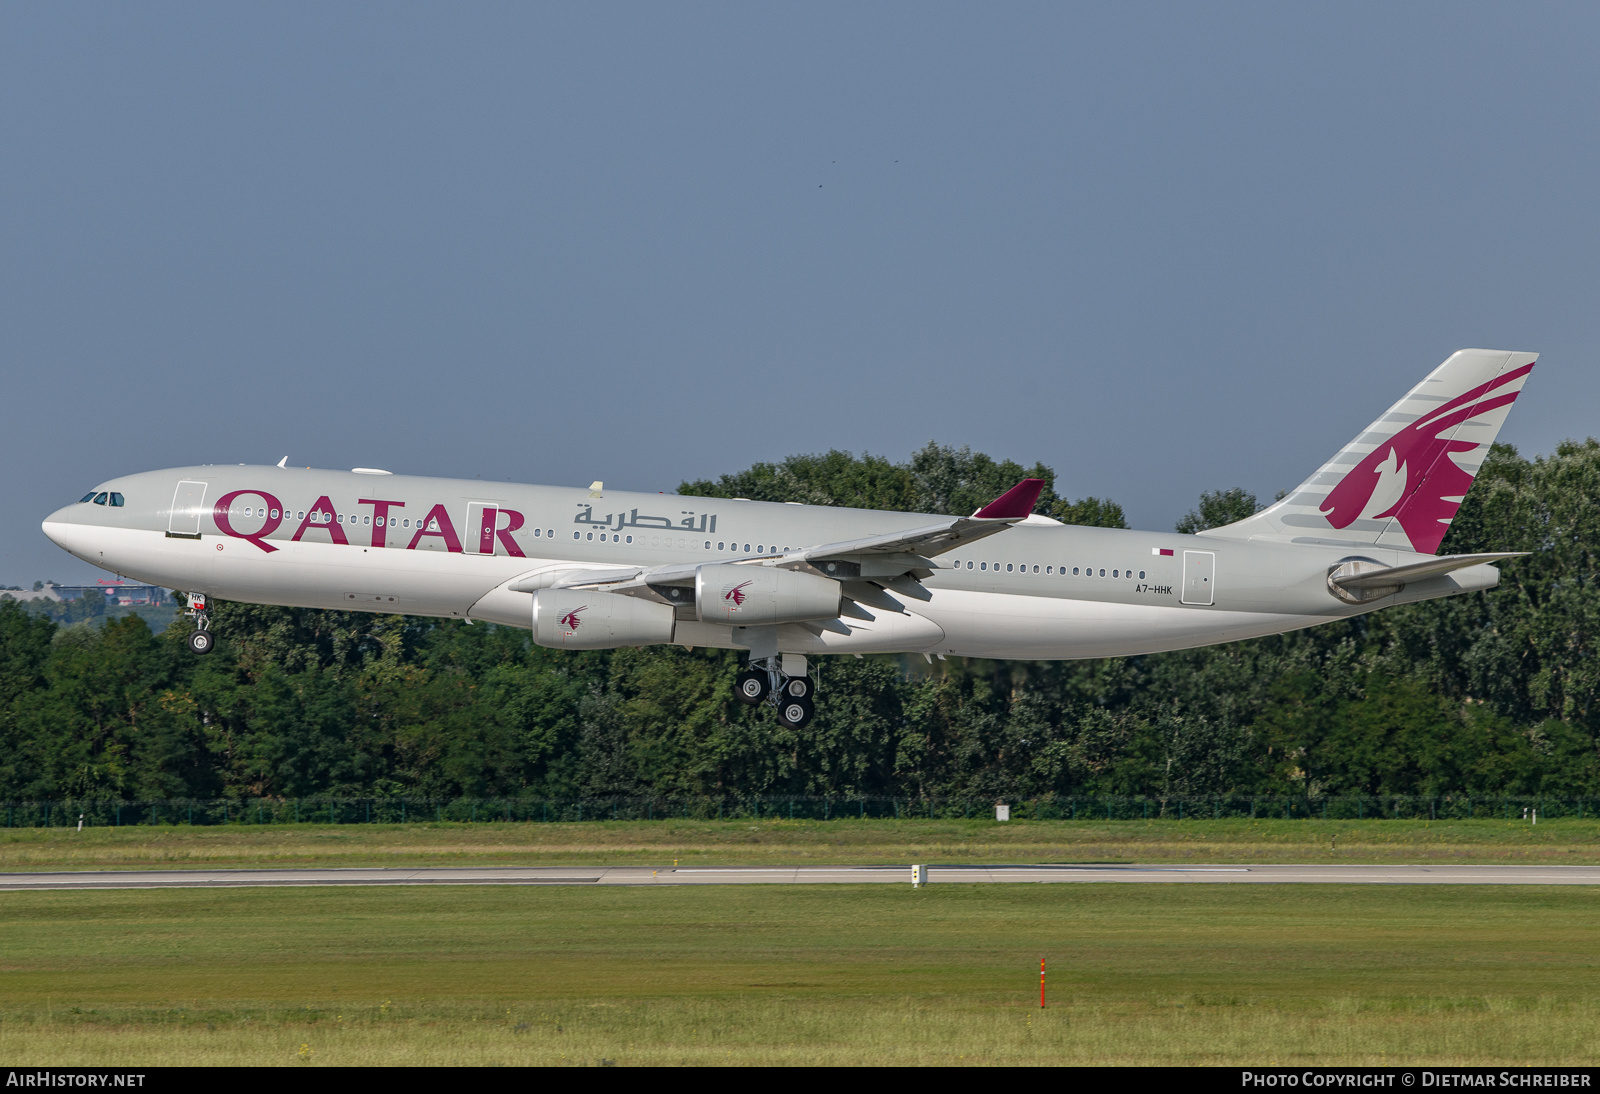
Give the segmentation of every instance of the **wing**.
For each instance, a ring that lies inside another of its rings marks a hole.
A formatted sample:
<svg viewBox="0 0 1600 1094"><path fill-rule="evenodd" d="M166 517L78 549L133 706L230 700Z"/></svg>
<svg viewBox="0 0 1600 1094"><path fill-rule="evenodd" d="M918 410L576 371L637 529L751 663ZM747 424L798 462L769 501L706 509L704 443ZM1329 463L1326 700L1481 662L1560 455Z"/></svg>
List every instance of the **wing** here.
<svg viewBox="0 0 1600 1094"><path fill-rule="evenodd" d="M892 592L913 600L929 600L930 595L920 582L939 567L933 557L980 540L1029 518L1043 487L1043 479L1025 479L971 516L954 518L898 532L806 547L780 555L727 561L733 565L764 565L805 571L840 581L842 594L841 616L871 621L874 617L867 608L904 613L905 605ZM531 591L537 587L591 588L647 598L693 612L693 586L700 563L647 568L564 569L513 584L514 591ZM827 630L848 634L850 628L842 619L798 624L816 632Z"/></svg>

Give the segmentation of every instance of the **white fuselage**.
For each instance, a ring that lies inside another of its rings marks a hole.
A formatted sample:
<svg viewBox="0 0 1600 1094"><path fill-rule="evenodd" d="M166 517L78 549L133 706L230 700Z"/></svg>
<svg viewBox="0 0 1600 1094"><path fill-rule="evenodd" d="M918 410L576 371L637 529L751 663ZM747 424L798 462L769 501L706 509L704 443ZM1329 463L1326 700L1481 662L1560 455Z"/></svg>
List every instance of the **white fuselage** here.
<svg viewBox="0 0 1600 1094"><path fill-rule="evenodd" d="M66 506L44 521L46 535L77 557L123 576L222 599L279 605L431 616L530 627L533 588L576 571L728 562L898 531L936 518L904 513L605 491L305 469L203 466L137 474L103 483L98 492L123 498L121 507L87 502ZM910 652L998 658L1059 659L1129 655L1225 642L1292 630L1394 604L1491 587L1499 574L1487 564L1415 583L1398 594L1358 607L1343 603L1327 587L1329 569L1354 558L1392 567L1423 556L1386 547L1241 540L1070 526L1034 518L937 557L938 568L907 596L895 591L905 611L870 610L834 632L787 623L776 627L778 649L791 654ZM679 617L671 641L686 646L746 648L741 629Z"/></svg>

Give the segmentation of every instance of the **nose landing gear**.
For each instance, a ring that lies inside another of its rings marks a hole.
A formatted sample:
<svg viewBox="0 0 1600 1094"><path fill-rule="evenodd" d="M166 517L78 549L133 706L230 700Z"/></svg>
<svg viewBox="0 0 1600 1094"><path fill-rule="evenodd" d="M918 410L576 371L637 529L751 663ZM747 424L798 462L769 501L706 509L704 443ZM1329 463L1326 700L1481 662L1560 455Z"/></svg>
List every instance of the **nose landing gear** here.
<svg viewBox="0 0 1600 1094"><path fill-rule="evenodd" d="M806 671L804 659L790 655L783 658L771 657L752 660L751 667L736 678L735 691L739 701L753 707L769 702L775 707L778 722L787 728L802 729L815 714L814 692L815 684ZM787 676L784 669L796 674ZM779 660L785 662L780 669Z"/></svg>
<svg viewBox="0 0 1600 1094"><path fill-rule="evenodd" d="M206 599L204 593L187 593L186 597L188 604L188 609L184 614L195 619L195 630L188 636L187 643L192 653L196 655L207 655L214 649L215 642L214 637L210 632L210 623Z"/></svg>

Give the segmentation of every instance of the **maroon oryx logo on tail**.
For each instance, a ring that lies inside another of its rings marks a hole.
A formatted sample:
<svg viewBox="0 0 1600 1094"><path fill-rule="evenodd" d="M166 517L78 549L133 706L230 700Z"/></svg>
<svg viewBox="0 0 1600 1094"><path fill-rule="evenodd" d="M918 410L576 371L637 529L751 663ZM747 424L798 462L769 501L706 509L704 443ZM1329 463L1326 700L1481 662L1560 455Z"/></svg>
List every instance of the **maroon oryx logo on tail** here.
<svg viewBox="0 0 1600 1094"><path fill-rule="evenodd" d="M1513 403L1519 393L1489 394L1529 374L1532 362L1478 386L1428 412L1372 450L1330 491L1319 508L1334 528L1344 529L1362 516L1372 519L1397 518L1416 552L1435 553L1475 477L1460 468L1449 455L1472 451L1480 446L1476 441L1455 440L1448 436L1457 426L1475 416Z"/></svg>
<svg viewBox="0 0 1600 1094"><path fill-rule="evenodd" d="M747 596L744 590L754 582L746 581L739 584L725 588L722 597L725 602L730 604L735 609L742 606Z"/></svg>
<svg viewBox="0 0 1600 1094"><path fill-rule="evenodd" d="M578 617L578 613L587 609L587 605L573 609L559 618L560 625L570 632L575 632L579 627L581 622Z"/></svg>

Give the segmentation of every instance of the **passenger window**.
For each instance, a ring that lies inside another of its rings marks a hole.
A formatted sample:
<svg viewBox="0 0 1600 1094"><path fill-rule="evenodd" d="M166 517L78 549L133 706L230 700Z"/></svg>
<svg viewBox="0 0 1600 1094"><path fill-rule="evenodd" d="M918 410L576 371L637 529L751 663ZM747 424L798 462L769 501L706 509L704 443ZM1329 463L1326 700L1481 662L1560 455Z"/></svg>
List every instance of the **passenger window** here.
<svg viewBox="0 0 1600 1094"><path fill-rule="evenodd" d="M1080 568L1075 566L1072 570L1072 574L1075 576L1079 576Z"/></svg>
<svg viewBox="0 0 1600 1094"><path fill-rule="evenodd" d="M276 509L272 509L269 516L273 519L277 519L279 515L279 511ZM114 500L113 504L120 504L120 502ZM113 495L114 499L118 497L117 495ZM381 525L381 518L380 520L380 527Z"/></svg>
<svg viewBox="0 0 1600 1094"><path fill-rule="evenodd" d="M1013 564L1006 564L1006 572L1013 572Z"/></svg>
<svg viewBox="0 0 1600 1094"><path fill-rule="evenodd" d="M298 515L296 519L303 520L305 515L302 510Z"/></svg>
<svg viewBox="0 0 1600 1094"><path fill-rule="evenodd" d="M344 523L344 519L342 513L337 516L337 522Z"/></svg>
<svg viewBox="0 0 1600 1094"><path fill-rule="evenodd" d="M1140 580L1145 579L1145 571L1141 570L1138 575Z"/></svg>
<svg viewBox="0 0 1600 1094"><path fill-rule="evenodd" d="M711 541L707 540L709 541L704 541L703 548L709 550L711 547Z"/></svg>
<svg viewBox="0 0 1600 1094"><path fill-rule="evenodd" d="M980 570L987 570L988 566L986 562L981 562L979 565Z"/></svg>
<svg viewBox="0 0 1600 1094"><path fill-rule="evenodd" d="M581 538L581 533L574 531L573 536L574 540L577 540Z"/></svg>
<svg viewBox="0 0 1600 1094"><path fill-rule="evenodd" d="M1034 574L1039 574L1039 565L1034 565L1032 569Z"/></svg>
<svg viewBox="0 0 1600 1094"><path fill-rule="evenodd" d="M748 553L751 549L751 546L749 544L745 544L743 548L744 552Z"/></svg>
<svg viewBox="0 0 1600 1094"><path fill-rule="evenodd" d="M541 538L542 529L535 528L534 534L536 538Z"/></svg>
<svg viewBox="0 0 1600 1094"><path fill-rule="evenodd" d="M717 544L717 550L721 551L725 550L725 541L719 541Z"/></svg>
<svg viewBox="0 0 1600 1094"><path fill-rule="evenodd" d="M1114 578L1120 576L1119 571L1114 569L1112 575Z"/></svg>
<svg viewBox="0 0 1600 1094"><path fill-rule="evenodd" d="M594 537L594 533L590 532L592 533L587 533L587 538L592 541Z"/></svg>
<svg viewBox="0 0 1600 1094"><path fill-rule="evenodd" d="M362 521L363 525L370 525L371 521L370 516L364 516Z"/></svg>
<svg viewBox="0 0 1600 1094"><path fill-rule="evenodd" d="M124 504L124 498L122 494L114 492L109 495L109 504L114 507L122 507Z"/></svg>
<svg viewBox="0 0 1600 1094"><path fill-rule="evenodd" d="M757 553L765 554L765 549L764 545L757 544Z"/></svg>
<svg viewBox="0 0 1600 1094"><path fill-rule="evenodd" d="M1105 569L1101 568L1099 572L1099 577L1105 577Z"/></svg>
<svg viewBox="0 0 1600 1094"><path fill-rule="evenodd" d="M973 563L969 560L966 564L966 569L973 569Z"/></svg>
<svg viewBox="0 0 1600 1094"><path fill-rule="evenodd" d="M1053 567L1046 565L1045 571L1047 575L1053 573Z"/></svg>

